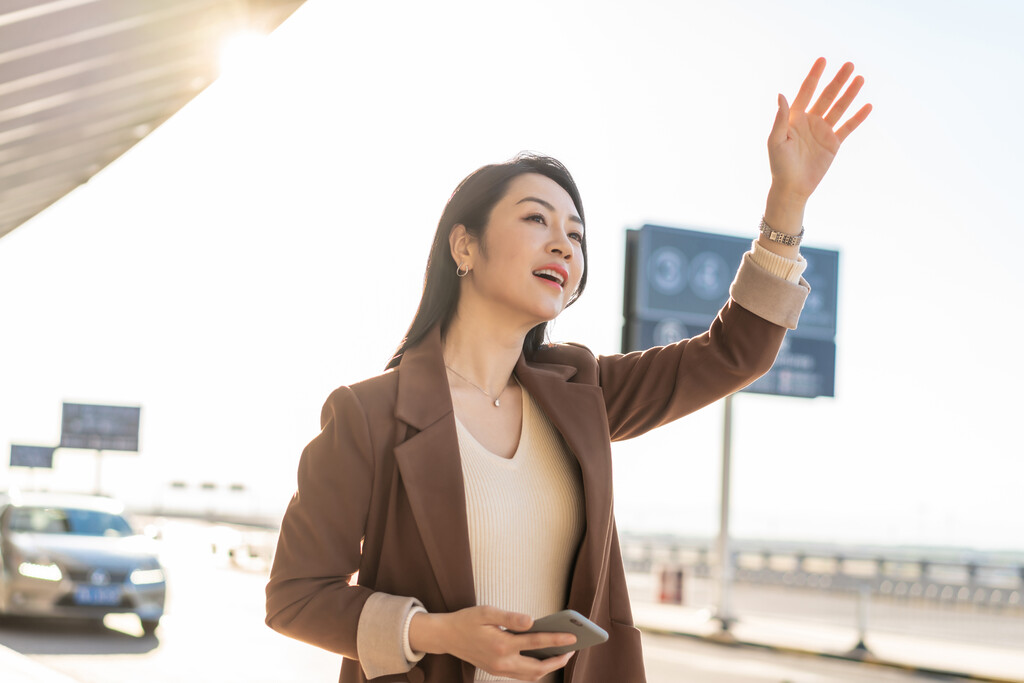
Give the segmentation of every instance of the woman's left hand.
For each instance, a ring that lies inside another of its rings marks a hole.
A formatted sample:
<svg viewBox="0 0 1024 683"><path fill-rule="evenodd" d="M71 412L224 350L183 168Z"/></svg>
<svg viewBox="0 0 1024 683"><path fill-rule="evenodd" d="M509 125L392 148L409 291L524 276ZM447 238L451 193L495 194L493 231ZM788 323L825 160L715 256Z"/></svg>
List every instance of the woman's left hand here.
<svg viewBox="0 0 1024 683"><path fill-rule="evenodd" d="M872 108L870 104L865 104L841 126L836 127L853 102L864 83L863 77L856 76L840 97L840 93L854 71L853 63L846 62L809 109L808 108L826 66L825 58L819 58L811 68L791 106L783 95L779 94L779 109L768 142L773 192L798 201L807 199L827 172L842 142L866 119Z"/></svg>

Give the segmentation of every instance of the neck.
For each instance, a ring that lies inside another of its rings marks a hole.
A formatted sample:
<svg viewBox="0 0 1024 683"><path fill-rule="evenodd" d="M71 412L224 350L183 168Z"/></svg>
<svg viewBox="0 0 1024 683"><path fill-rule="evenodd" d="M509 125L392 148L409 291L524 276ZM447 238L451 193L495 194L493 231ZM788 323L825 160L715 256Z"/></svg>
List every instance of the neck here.
<svg viewBox="0 0 1024 683"><path fill-rule="evenodd" d="M456 312L442 340L445 364L492 396L497 396L508 384L516 364L521 354L526 333L530 330L521 331L471 323Z"/></svg>

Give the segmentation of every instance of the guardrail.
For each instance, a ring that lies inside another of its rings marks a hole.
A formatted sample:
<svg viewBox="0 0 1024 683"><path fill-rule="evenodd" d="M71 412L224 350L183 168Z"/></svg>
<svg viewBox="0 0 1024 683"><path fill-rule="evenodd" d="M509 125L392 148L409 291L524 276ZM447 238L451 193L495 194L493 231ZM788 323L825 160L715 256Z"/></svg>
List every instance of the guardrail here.
<svg viewBox="0 0 1024 683"><path fill-rule="evenodd" d="M845 547L820 544L808 547L786 544L775 547L752 541L736 541L731 555L735 582L834 592L862 593L866 591L874 598L918 601L1024 611L1024 556L992 559L956 551L913 551L898 549ZM716 574L714 545L707 539L684 539L623 534L621 541L626 570L632 572L650 572L657 566L678 567L695 578L713 578Z"/></svg>
<svg viewBox="0 0 1024 683"><path fill-rule="evenodd" d="M192 520L205 523L205 539L213 555L221 557L236 568L247 571L268 572L273 562L279 530L276 526L267 524L257 519L248 520L225 516L190 514L173 514L152 511L142 512L136 510L131 514L134 520L156 530L168 519Z"/></svg>
<svg viewBox="0 0 1024 683"><path fill-rule="evenodd" d="M215 555L223 554L234 567L247 571L266 572L271 568L276 548L277 532L257 527L250 527L221 523L211 529L211 550Z"/></svg>

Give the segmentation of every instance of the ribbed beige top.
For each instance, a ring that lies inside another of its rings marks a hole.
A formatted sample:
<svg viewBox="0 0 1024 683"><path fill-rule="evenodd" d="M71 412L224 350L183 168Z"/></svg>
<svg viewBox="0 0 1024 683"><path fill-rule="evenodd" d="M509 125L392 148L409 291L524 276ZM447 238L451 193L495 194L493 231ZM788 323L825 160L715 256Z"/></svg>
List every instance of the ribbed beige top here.
<svg viewBox="0 0 1024 683"><path fill-rule="evenodd" d="M523 393L523 420L519 445L513 457L506 459L492 453L482 446L461 422L456 419L466 496L470 544L477 603L528 614L538 618L565 608L570 574L584 528L582 485L577 464L555 428L524 389ZM496 677L478 670L475 681L506 681L510 679ZM562 680L558 672L543 681Z"/></svg>

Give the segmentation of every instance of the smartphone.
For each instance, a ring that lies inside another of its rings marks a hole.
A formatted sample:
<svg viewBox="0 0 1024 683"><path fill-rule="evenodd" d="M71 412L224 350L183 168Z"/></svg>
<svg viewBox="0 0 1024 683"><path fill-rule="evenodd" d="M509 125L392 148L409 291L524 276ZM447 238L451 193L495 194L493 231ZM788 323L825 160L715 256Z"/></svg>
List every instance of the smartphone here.
<svg viewBox="0 0 1024 683"><path fill-rule="evenodd" d="M532 627L522 633L551 632L559 632L572 633L577 639L575 643L568 645L551 647L525 651L521 652L522 655L543 659L586 648L607 641L609 636L606 631L585 617L574 610L567 609L535 620Z"/></svg>

